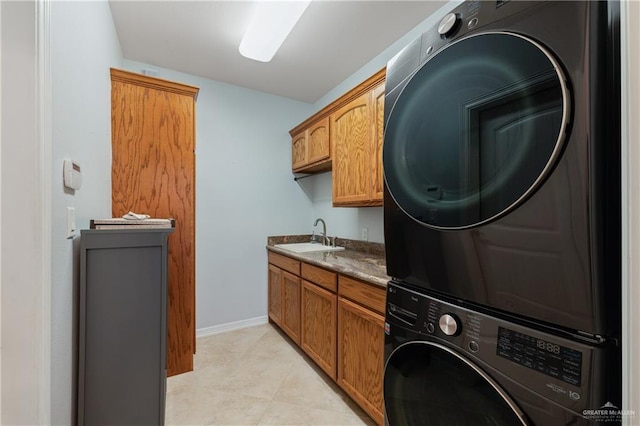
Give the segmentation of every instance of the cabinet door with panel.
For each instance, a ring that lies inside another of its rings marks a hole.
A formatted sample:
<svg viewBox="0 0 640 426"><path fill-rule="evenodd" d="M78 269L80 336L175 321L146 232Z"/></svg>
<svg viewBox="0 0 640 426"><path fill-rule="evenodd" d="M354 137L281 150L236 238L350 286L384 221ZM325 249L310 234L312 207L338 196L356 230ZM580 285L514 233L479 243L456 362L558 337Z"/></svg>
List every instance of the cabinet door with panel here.
<svg viewBox="0 0 640 426"><path fill-rule="evenodd" d="M291 338L295 342L299 345L300 341L301 290L300 277L282 270L281 282L282 290L282 318L281 327Z"/></svg>
<svg viewBox="0 0 640 426"><path fill-rule="evenodd" d="M337 299L336 294L303 279L302 284L302 316L301 347L332 379L336 379L336 343Z"/></svg>
<svg viewBox="0 0 640 426"><path fill-rule="evenodd" d="M382 155L384 132L384 107L385 87L383 83L373 89L373 117L372 121L374 126L371 163L372 177L372 201L377 201L382 203L383 199L384 182L383 173Z"/></svg>
<svg viewBox="0 0 640 426"><path fill-rule="evenodd" d="M308 129L307 146L307 151L308 155L307 162L310 164L330 158L329 118L325 117L313 125Z"/></svg>
<svg viewBox="0 0 640 426"><path fill-rule="evenodd" d="M325 171L331 169L331 151L329 129L329 117L322 117L296 129L296 132L292 138L292 168L294 172L300 172L311 173Z"/></svg>
<svg viewBox="0 0 640 426"><path fill-rule="evenodd" d="M371 172L370 168L372 127L370 123L371 113L371 92L366 92L346 104L331 115L330 120L331 137L333 146L333 164L332 168L333 190L333 206L344 205L351 205L366 202L371 198Z"/></svg>
<svg viewBox="0 0 640 426"><path fill-rule="evenodd" d="M338 288L338 334L337 338L338 346L337 367L338 383L378 424L382 424L383 418L383 394L382 390L383 378L384 346L384 314L386 302L386 289L382 287L351 278L340 274Z"/></svg>
<svg viewBox="0 0 640 426"><path fill-rule="evenodd" d="M282 325L282 270L274 265L270 264L268 266L269 275L268 278L268 310L269 318L278 325Z"/></svg>
<svg viewBox="0 0 640 426"><path fill-rule="evenodd" d="M383 395L382 391L384 352L384 317L345 298L339 296L338 303L338 383L378 424L382 424L383 416Z"/></svg>
<svg viewBox="0 0 640 426"><path fill-rule="evenodd" d="M307 132L306 130L296 135L292 139L292 169L295 171L299 170L307 165Z"/></svg>
<svg viewBox="0 0 640 426"><path fill-rule="evenodd" d="M269 295L268 305L269 319L281 327L298 345L300 342L300 261L275 253L270 252L268 255L269 266L268 289Z"/></svg>

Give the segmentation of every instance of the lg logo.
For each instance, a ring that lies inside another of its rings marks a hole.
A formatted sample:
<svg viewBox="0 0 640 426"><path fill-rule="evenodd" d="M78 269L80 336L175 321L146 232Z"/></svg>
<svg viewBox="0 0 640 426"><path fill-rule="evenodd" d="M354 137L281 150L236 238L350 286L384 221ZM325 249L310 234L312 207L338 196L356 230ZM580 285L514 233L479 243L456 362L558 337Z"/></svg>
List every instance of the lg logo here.
<svg viewBox="0 0 640 426"><path fill-rule="evenodd" d="M575 400L577 400L576 401L580 399L580 394L576 392L572 391L569 391L569 395L570 399Z"/></svg>

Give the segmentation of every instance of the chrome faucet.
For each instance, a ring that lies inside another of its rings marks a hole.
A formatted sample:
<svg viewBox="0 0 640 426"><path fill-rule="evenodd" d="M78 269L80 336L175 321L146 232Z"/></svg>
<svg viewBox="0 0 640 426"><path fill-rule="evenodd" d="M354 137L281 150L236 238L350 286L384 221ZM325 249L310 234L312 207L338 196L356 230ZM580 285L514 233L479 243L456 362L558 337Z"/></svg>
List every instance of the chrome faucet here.
<svg viewBox="0 0 640 426"><path fill-rule="evenodd" d="M329 245L329 243L326 232L326 225L325 221L321 218L317 218L319 219L316 219L313 225L314 227L317 226L318 222L321 222L323 226L322 240L322 244L325 245ZM315 231L314 229L314 233L315 235Z"/></svg>

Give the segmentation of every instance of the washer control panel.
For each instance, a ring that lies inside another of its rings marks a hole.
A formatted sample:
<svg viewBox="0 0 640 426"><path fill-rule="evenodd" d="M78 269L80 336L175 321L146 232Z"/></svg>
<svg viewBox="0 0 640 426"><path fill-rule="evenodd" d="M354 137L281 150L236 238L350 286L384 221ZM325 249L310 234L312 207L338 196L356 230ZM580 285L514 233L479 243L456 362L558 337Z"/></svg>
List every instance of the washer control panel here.
<svg viewBox="0 0 640 426"><path fill-rule="evenodd" d="M582 352L563 346L559 344L502 327L498 327L497 355L510 360L518 364L577 386L581 386Z"/></svg>
<svg viewBox="0 0 640 426"><path fill-rule="evenodd" d="M605 397L594 393L591 386L597 386L606 374L603 367L605 349L589 345L531 328L461 306L457 301L447 302L392 282L387 287L387 308L384 326L390 339L394 332L413 340L435 341L448 346L483 368L493 369L513 381L523 383L536 392L577 412L583 409L588 409L593 400Z"/></svg>

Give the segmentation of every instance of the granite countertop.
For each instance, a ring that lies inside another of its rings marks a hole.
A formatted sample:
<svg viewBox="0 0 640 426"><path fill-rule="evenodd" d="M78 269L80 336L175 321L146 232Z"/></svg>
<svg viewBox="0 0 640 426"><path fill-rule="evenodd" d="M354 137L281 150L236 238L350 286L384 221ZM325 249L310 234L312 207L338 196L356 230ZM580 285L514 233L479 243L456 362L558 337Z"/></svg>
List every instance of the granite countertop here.
<svg viewBox="0 0 640 426"><path fill-rule="evenodd" d="M306 242L310 240L311 235L294 235L290 236L276 236L268 237L267 246L268 250L321 267L380 286L385 287L391 278L386 274L385 252L383 244L336 238L336 246L345 247L345 250L326 252L318 252L296 253L276 247L275 244Z"/></svg>

